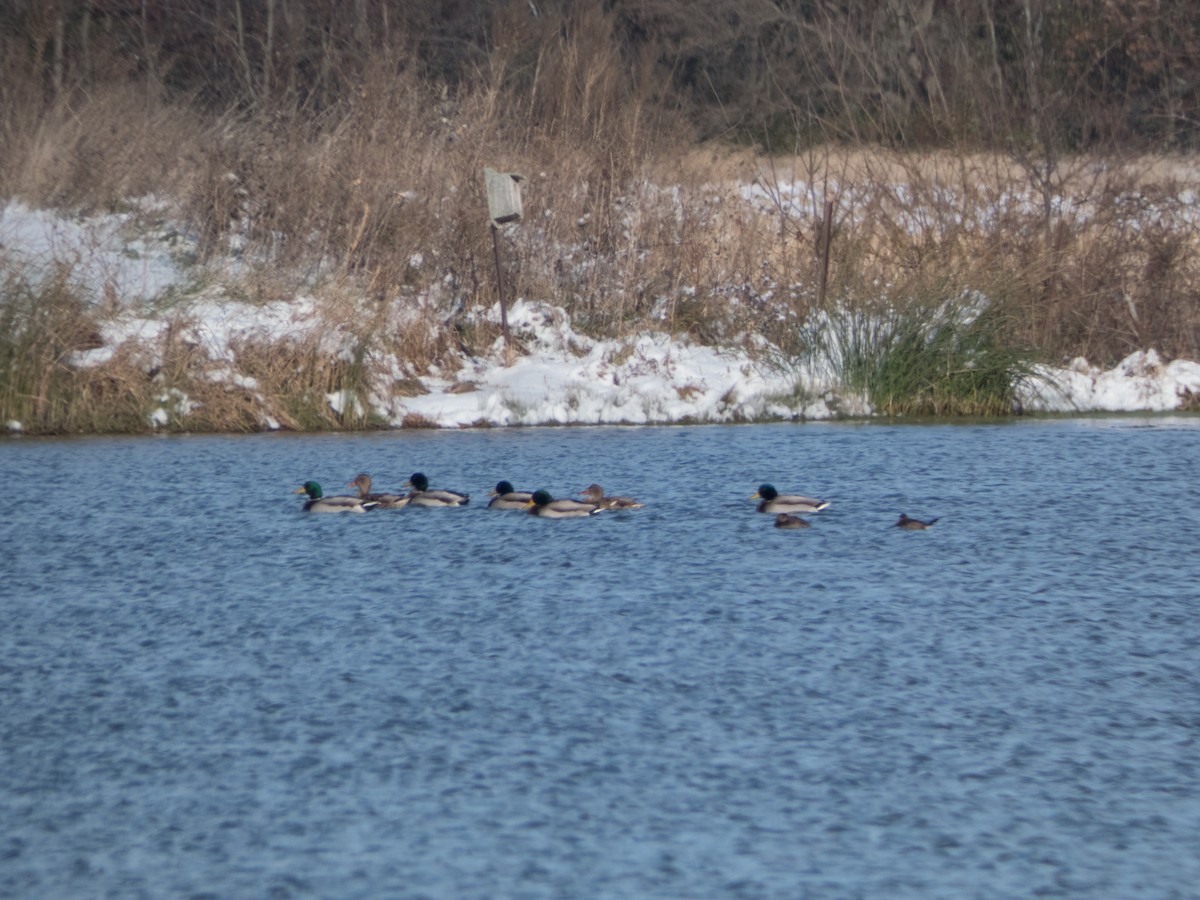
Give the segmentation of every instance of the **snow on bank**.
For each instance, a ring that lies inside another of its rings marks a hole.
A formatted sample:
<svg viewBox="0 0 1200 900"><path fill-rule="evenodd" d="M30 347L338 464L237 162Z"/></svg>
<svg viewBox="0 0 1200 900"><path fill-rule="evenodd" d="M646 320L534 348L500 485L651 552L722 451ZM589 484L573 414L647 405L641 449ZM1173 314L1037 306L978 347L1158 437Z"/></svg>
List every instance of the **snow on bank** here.
<svg viewBox="0 0 1200 900"><path fill-rule="evenodd" d="M1025 386L1024 399L1027 409L1058 412L1158 412L1197 408L1200 403L1200 364L1179 359L1165 365L1154 350L1132 353L1111 370L1105 371L1090 365L1084 358L1077 358L1065 370L1042 367L1039 373L1045 381Z"/></svg>
<svg viewBox="0 0 1200 900"><path fill-rule="evenodd" d="M815 386L804 382L804 372L786 373L768 369L742 352L723 351L649 332L623 340L594 340L574 331L565 310L543 304L518 301L508 316L513 335L534 352L514 359L512 366L505 365L503 340L499 338L486 359L474 359L452 379L426 378L429 394L403 399L388 418L396 425L410 415L442 426L568 424L645 424L690 421L723 422L778 418L828 418L832 413L823 398L800 404L793 399L799 387L809 394ZM491 309L487 317L498 321L499 308Z"/></svg>
<svg viewBox="0 0 1200 900"><path fill-rule="evenodd" d="M780 357L759 343L753 354L743 349L716 349L658 333L644 333L624 339L596 340L575 331L565 310L543 303L519 300L508 313L510 328L527 353L508 361L501 339L483 357L467 359L460 371L422 376L419 396L396 396L395 382L406 381L403 359L373 356L372 369L378 373L367 397L337 391L327 398L334 412L367 411L396 427L415 425L444 427L562 424L636 424L821 419L872 414L864 399L845 395L826 373L801 366L771 367L760 360ZM177 232L166 230L154 239L129 235L123 216L104 216L96 224L71 222L12 203L0 212L0 263L37 275L66 260L74 277L88 281L88 296L100 300L115 294L126 302L109 312L100 330L104 346L74 354L69 363L79 367L102 365L121 346L133 342L153 361L170 333L202 350L211 363L205 377L257 395L257 384L237 369L237 347L246 342L273 343L319 335L324 351L334 355L347 352L353 340L322 322L316 300L302 297L250 305L211 291L184 300L177 295L168 317L147 312L157 298L188 282L186 241L181 248ZM1183 360L1164 364L1152 349L1134 354L1109 371L1101 371L1080 358L1065 369L1042 368L1039 379L1021 387L1021 404L1027 412L1144 412L1195 408L1200 396L1200 365ZM193 408L193 400L171 387L150 419L157 427ZM499 308L479 314L498 324ZM264 412L262 427L277 428L278 423ZM7 429L20 432L22 423L10 421Z"/></svg>
<svg viewBox="0 0 1200 900"><path fill-rule="evenodd" d="M115 213L73 219L52 211L34 210L13 200L0 213L0 271L21 274L36 283L60 270L68 272L71 285L92 303L118 297L122 303L151 301L186 283L186 264L194 259L194 242L170 225L147 233L135 225L155 203L142 200L139 214Z"/></svg>
<svg viewBox="0 0 1200 900"><path fill-rule="evenodd" d="M497 341L487 358L475 359L453 377L429 377L422 380L430 393L386 403L372 398L372 409L397 427L413 416L422 423L446 427L481 425L712 423L775 420L806 420L870 415L873 411L864 399L845 395L823 372L801 366L786 370L768 366L743 351L720 350L657 334L643 334L626 341L596 341L574 332L565 311L543 304L520 302L509 314L510 327L533 352L505 366L502 341ZM1024 412L1152 412L1194 408L1200 399L1200 364L1184 361L1163 364L1153 350L1135 353L1107 372L1078 359L1067 369L1041 368L1036 379L1021 386L1021 404ZM499 311L494 308L488 316L498 321Z"/></svg>

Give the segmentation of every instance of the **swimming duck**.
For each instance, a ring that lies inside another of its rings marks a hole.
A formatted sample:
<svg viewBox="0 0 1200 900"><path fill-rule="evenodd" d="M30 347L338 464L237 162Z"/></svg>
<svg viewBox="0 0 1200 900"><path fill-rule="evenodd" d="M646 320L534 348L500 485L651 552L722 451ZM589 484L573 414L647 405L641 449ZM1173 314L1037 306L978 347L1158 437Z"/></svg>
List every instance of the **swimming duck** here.
<svg viewBox="0 0 1200 900"><path fill-rule="evenodd" d="M898 527L910 530L923 530L933 526L938 521L939 517L935 517L924 521L909 517L905 514L901 513L894 527Z"/></svg>
<svg viewBox="0 0 1200 900"><path fill-rule="evenodd" d="M372 480L370 475L366 473L360 473L346 486L358 488L358 495L361 500L374 502L379 509L399 509L407 505L409 501L409 494L371 493Z"/></svg>
<svg viewBox="0 0 1200 900"><path fill-rule="evenodd" d="M308 498L303 507L305 511L322 513L345 512L351 512L362 513L378 504L370 501L365 501L360 497L341 495L324 497L320 484L314 481L309 481L292 492L298 494L306 494Z"/></svg>
<svg viewBox="0 0 1200 900"><path fill-rule="evenodd" d="M510 482L502 480L488 494L494 498L488 503L488 508L501 509L528 509L533 496L530 492L516 491Z"/></svg>
<svg viewBox="0 0 1200 900"><path fill-rule="evenodd" d="M811 523L798 516L782 513L778 513L775 518L774 527L784 529L799 529L811 527Z"/></svg>
<svg viewBox="0 0 1200 900"><path fill-rule="evenodd" d="M566 518L590 516L600 512L600 507L593 503L584 502L571 499L554 500L548 491L538 490L533 493L528 504L530 514L550 518Z"/></svg>
<svg viewBox="0 0 1200 900"><path fill-rule="evenodd" d="M430 490L427 477L422 473L417 472L411 476L406 485L413 488L408 496L410 505L425 507L454 507L466 505L469 501L469 495L458 492L446 490Z"/></svg>
<svg viewBox="0 0 1200 900"><path fill-rule="evenodd" d="M781 495L772 484L762 484L750 499L756 499L761 501L757 506L757 511L761 513L782 513L805 514L816 512L824 509L829 506L829 501L817 499L800 495Z"/></svg>
<svg viewBox="0 0 1200 900"><path fill-rule="evenodd" d="M606 496L602 487L594 483L580 492L587 502L595 504L602 509L630 509L641 508L645 505L631 497L619 496Z"/></svg>

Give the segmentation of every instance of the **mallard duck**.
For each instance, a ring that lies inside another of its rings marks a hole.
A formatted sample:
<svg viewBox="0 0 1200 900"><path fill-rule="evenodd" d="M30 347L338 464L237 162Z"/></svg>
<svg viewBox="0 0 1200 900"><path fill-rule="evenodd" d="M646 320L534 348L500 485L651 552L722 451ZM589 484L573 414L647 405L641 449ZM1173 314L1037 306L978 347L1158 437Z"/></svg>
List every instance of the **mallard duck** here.
<svg viewBox="0 0 1200 900"><path fill-rule="evenodd" d="M427 477L422 473L413 474L405 485L414 488L408 496L410 505L425 507L454 507L466 505L469 501L469 495L458 492L446 490L430 490Z"/></svg>
<svg viewBox="0 0 1200 900"><path fill-rule="evenodd" d="M409 494L371 493L372 479L368 473L360 473L346 486L358 488L358 495L361 500L375 503L378 509L399 509L407 505L409 501Z"/></svg>
<svg viewBox="0 0 1200 900"><path fill-rule="evenodd" d="M593 503L584 502L571 499L554 500L548 491L538 490L533 493L528 505L530 514L550 518L568 518L589 516L600 512L600 507Z"/></svg>
<svg viewBox="0 0 1200 900"><path fill-rule="evenodd" d="M532 493L523 491L516 491L511 483L507 481L500 481L493 490L489 491L489 496L494 497L488 504L488 508L509 510L514 509L528 509L532 498Z"/></svg>
<svg viewBox="0 0 1200 900"><path fill-rule="evenodd" d="M894 526L910 530L923 530L933 526L938 521L940 517L935 517L928 520L921 520L909 517L902 512Z"/></svg>
<svg viewBox="0 0 1200 900"><path fill-rule="evenodd" d="M359 497L343 495L324 497L320 484L314 481L309 481L292 492L298 494L306 494L308 498L303 507L304 511L321 513L350 512L362 513L378 504L364 500Z"/></svg>
<svg viewBox="0 0 1200 900"><path fill-rule="evenodd" d="M778 513L775 518L774 527L784 529L799 529L811 527L811 523L798 516L782 513Z"/></svg>
<svg viewBox="0 0 1200 900"><path fill-rule="evenodd" d="M829 506L829 501L817 499L800 495L781 495L772 484L762 484L750 499L756 499L761 501L757 506L757 512L775 514L780 513L807 514L822 510Z"/></svg>
<svg viewBox="0 0 1200 900"><path fill-rule="evenodd" d="M602 509L630 509L641 508L645 505L631 497L619 496L606 496L602 487L597 484L592 484L581 492L586 502L595 504Z"/></svg>

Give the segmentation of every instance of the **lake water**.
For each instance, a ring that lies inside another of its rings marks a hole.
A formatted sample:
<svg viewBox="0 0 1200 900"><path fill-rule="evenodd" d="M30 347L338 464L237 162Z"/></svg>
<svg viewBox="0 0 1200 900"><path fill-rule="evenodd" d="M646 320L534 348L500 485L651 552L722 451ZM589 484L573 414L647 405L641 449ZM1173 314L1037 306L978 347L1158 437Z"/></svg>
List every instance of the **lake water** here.
<svg viewBox="0 0 1200 900"><path fill-rule="evenodd" d="M1200 869L1200 418L1182 416L908 425L861 424L388 433L384 434L0 441L7 505L0 536L0 897L145 897L514 898L1197 897ZM308 516L291 490L311 478L333 493L362 469L395 491L414 470L474 496L467 508ZM501 479L566 496L594 481L645 501L645 509L563 522L485 509L487 489ZM806 530L778 531L748 498L761 482L832 499ZM924 533L891 528L899 513L941 519Z"/></svg>

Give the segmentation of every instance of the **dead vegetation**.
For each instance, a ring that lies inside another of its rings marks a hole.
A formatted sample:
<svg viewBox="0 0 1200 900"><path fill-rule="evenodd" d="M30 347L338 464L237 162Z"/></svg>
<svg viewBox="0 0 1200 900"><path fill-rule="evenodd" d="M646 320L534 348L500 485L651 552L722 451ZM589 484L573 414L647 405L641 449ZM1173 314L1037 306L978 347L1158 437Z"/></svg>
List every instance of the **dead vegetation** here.
<svg viewBox="0 0 1200 900"><path fill-rule="evenodd" d="M578 329L596 335L624 336L653 327L718 345L759 334L790 355L804 354L812 315L833 309L876 310L983 295L1005 309L1006 339L1053 362L1080 356L1108 365L1137 349L1154 348L1166 358L1200 358L1200 263L1191 159L1110 143L1074 153L1053 128L1056 107L1034 107L988 150L959 138L965 118L939 146L881 140L885 133L931 135L936 117L987 99L982 87L953 97L947 72L911 69L899 47L895 64L906 72L888 96L870 85L858 34L845 21L756 23L785 43L803 46L808 67L822 46L858 74L826 89L820 112L778 94L759 121L790 121L786 134L749 148L723 139L699 141L715 114L695 115L649 36L686 21L674 6L546 9L534 19L525 4L504 5L496 18L462 20L462 34L485 36L457 61L435 64L429 44L409 45L356 2L340 44L303 49L288 23L248 17L241 31L209 35L231 64L208 76L168 21L144 22L129 34L154 52L139 71L122 65L113 21L88 44L58 44L52 20L21 19L42 54L8 53L0 95L0 187L5 197L76 212L135 209L139 197L167 198L196 242L199 271L238 259L235 289L252 303L307 293L319 298L328 330L347 336L349 351L331 358L317 339L238 346L236 368L257 386L230 388L205 374L215 362L170 341L153 366L129 349L102 365L72 370L66 362L99 313L61 287L38 286L6 266L3 415L50 431L135 428L175 389L199 400L187 426L232 431L261 427L265 414L286 428L372 427L367 416L332 412L327 394L368 388L378 358L389 354L404 360L401 382L436 366L453 373L463 357L488 351L499 331L474 312L497 301L481 173L485 165L525 174L525 221L500 233L511 293L565 308ZM927 38L940 23L916 15L897 33L911 44ZM821 295L826 202L832 212L826 293ZM732 27L715 4L695 13L714 30ZM751 134L749 103L725 137ZM671 45L682 62L702 45ZM1046 53L1029 45L1024 60L1045 63ZM771 47L760 43L749 56L762 63ZM65 23L76 41L86 18ZM297 22L313 4L291 6ZM1031 68L1018 75L1028 93Z"/></svg>

